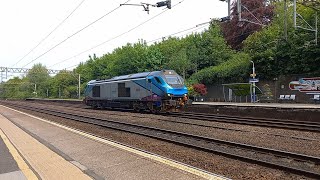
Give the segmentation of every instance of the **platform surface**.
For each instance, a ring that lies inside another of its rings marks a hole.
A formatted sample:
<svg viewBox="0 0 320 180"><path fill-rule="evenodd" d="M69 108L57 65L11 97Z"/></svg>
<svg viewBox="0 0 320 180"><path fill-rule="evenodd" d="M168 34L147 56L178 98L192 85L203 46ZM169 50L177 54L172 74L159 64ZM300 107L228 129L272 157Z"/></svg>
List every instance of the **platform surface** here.
<svg viewBox="0 0 320 180"><path fill-rule="evenodd" d="M27 179L18 166L18 165L9 150L1 136L0 139L0 179L22 180L26 180ZM1 131L0 134L2 133Z"/></svg>
<svg viewBox="0 0 320 180"><path fill-rule="evenodd" d="M224 177L181 164L170 160L143 152L86 134L57 124L10 109L0 105L0 128L16 148L23 157L34 174L38 177L45 179L114 179L118 180L125 179L143 179L154 180L164 179L187 180L216 179L225 179ZM19 171L19 169L13 167L10 169ZM5 148L0 142L0 147Z"/></svg>
<svg viewBox="0 0 320 180"><path fill-rule="evenodd" d="M245 103L227 102L194 102L191 104L196 105L204 105L223 106L230 106L249 107L265 107L276 108L280 108L305 109L320 109L320 104L307 104L289 103Z"/></svg>

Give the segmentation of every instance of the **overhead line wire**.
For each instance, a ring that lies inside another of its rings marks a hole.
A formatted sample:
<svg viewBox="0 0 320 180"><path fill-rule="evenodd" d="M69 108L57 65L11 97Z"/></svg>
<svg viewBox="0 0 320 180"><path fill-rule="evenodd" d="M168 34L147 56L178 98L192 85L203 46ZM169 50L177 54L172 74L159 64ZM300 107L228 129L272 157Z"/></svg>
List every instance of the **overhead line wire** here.
<svg viewBox="0 0 320 180"><path fill-rule="evenodd" d="M85 26L71 35L69 36L65 39L60 42L45 52L22 67L22 68L37 60L38 59L49 52L54 49L58 46L60 45L72 37L84 30L100 20L113 12L119 9L122 6L119 6L115 8L102 16L94 21ZM129 2L131 0L127 0L124 4Z"/></svg>
<svg viewBox="0 0 320 180"><path fill-rule="evenodd" d="M254 31L249 31L245 33L238 35L231 36L229 39L234 39L243 35L249 34L258 31L256 30L252 30ZM75 64L75 65L70 66L64 69L69 69L78 65L79 64ZM273 41L270 42L265 44L266 45L276 42L277 40ZM200 27L194 30L197 30L203 28L201 24L201 27ZM79 54L77 55L72 57L68 59L66 60L68 60L79 55L81 55ZM184 30L181 31L176 33L172 33L175 34L177 34L181 32L184 32ZM155 41L155 40L151 40L153 41L148 41L147 43ZM170 35L164 37L168 37L172 35L173 34ZM157 40L162 38L160 38L156 39ZM82 54L83 53L85 52L80 53ZM188 28L191 29L193 28ZM187 28L186 31L188 30ZM52 67L51 65L50 67Z"/></svg>
<svg viewBox="0 0 320 180"><path fill-rule="evenodd" d="M77 54L71 57L58 62L59 63L56 63L48 67L52 67L61 63L69 60L82 54L98 47L103 45L104 44L120 37L136 29L146 23L159 16L169 10L170 9L165 9L165 10L150 18L134 27L120 34L105 41L88 49ZM183 0L172 6L172 8L173 8L178 5L182 3L182 2L186 0ZM75 64L74 66L76 66ZM73 67L72 65L71 67Z"/></svg>
<svg viewBox="0 0 320 180"><path fill-rule="evenodd" d="M202 26L196 26L183 30L180 31L172 34L161 37L153 40L147 41L147 43L155 42L155 41L163 39L163 38L172 36L178 34L188 31L194 29L195 30L202 29L204 25L200 25Z"/></svg>
<svg viewBox="0 0 320 180"><path fill-rule="evenodd" d="M168 37L176 34L180 34L179 33L187 31L186 29L185 31L181 31L178 33L176 33L165 36L163 37ZM196 28L197 27L190 28L187 30L195 28L197 29L193 29L196 30L203 28L202 26L204 26L202 25L200 26L199 26ZM79 64L75 64L75 65L70 66L65 69L69 69L78 65ZM157 40L162 39L160 38L150 41L146 42L148 43L153 42ZM52 67L51 65L50 67Z"/></svg>
<svg viewBox="0 0 320 180"><path fill-rule="evenodd" d="M62 21L48 34L34 47L26 54L19 60L13 65L10 67L13 67L19 63L20 62L33 51L43 42L55 31L71 16L83 3L86 0L82 0L70 14Z"/></svg>

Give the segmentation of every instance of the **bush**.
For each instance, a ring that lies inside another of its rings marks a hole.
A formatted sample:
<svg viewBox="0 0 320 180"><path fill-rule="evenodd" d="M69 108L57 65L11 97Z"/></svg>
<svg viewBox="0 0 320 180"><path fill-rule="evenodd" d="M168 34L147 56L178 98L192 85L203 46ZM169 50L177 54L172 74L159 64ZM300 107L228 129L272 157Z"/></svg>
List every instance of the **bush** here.
<svg viewBox="0 0 320 180"><path fill-rule="evenodd" d="M207 94L207 89L205 85L203 84L194 84L193 87L194 91L199 94L202 95L202 96Z"/></svg>

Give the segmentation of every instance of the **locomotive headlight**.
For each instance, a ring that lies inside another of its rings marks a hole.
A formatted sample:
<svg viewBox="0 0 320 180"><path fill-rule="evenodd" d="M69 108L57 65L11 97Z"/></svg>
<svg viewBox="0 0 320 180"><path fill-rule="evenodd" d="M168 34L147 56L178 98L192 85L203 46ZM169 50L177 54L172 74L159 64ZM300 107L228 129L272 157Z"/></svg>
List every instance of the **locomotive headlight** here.
<svg viewBox="0 0 320 180"><path fill-rule="evenodd" d="M172 95L168 93L167 96L171 97L170 96Z"/></svg>

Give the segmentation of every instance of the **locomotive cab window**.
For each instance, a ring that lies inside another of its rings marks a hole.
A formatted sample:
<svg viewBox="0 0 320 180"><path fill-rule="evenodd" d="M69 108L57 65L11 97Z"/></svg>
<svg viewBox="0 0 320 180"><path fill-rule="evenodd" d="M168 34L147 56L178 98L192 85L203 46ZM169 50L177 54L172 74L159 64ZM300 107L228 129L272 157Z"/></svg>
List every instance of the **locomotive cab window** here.
<svg viewBox="0 0 320 180"><path fill-rule="evenodd" d="M92 96L95 97L100 97L100 86L94 86L92 89L92 94L93 92Z"/></svg>
<svg viewBox="0 0 320 180"><path fill-rule="evenodd" d="M178 76L166 75L166 77L168 84L183 84L181 80Z"/></svg>
<svg viewBox="0 0 320 180"><path fill-rule="evenodd" d="M155 79L159 84L163 84L162 83L158 77L155 77Z"/></svg>

